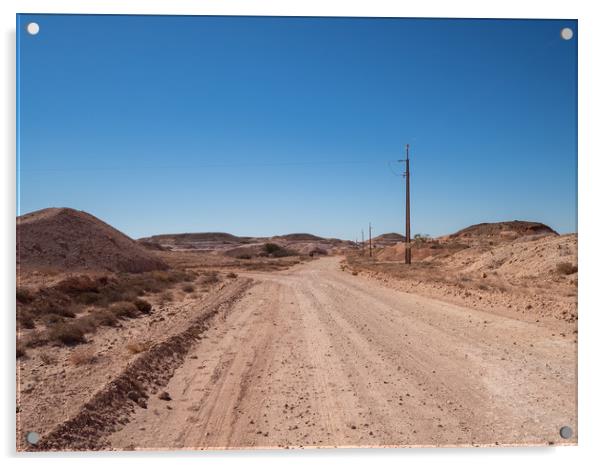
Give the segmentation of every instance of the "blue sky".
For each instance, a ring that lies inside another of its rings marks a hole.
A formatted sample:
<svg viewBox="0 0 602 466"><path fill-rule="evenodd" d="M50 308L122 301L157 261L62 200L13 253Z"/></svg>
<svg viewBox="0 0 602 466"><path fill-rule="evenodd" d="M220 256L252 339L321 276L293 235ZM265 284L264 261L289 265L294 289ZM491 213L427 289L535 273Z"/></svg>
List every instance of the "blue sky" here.
<svg viewBox="0 0 602 466"><path fill-rule="evenodd" d="M572 20L469 20L31 15L18 16L18 213L49 207L66 206L88 211L134 237L173 232L224 231L244 235L269 235L297 232L356 239L371 220L375 234L404 230L403 179L393 174L388 163L403 158L404 143L411 143L413 233L446 234L475 223L519 219L544 222L563 233L576 231L577 135L577 22ZM29 36L24 27L33 20L40 24L40 34ZM563 27L572 27L576 36L567 42L559 36Z"/></svg>

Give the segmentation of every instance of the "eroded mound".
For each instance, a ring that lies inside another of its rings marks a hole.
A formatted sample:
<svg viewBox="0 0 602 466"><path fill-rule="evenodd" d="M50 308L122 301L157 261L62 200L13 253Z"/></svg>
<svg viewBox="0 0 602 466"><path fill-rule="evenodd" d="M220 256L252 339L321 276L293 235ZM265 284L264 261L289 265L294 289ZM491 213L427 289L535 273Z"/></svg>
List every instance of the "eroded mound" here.
<svg viewBox="0 0 602 466"><path fill-rule="evenodd" d="M538 222L520 221L514 220L514 221L491 223L483 223L470 226L450 235L450 238L481 238L490 237L509 238L513 239L522 236L541 234L548 234L557 235L558 233L548 226Z"/></svg>
<svg viewBox="0 0 602 466"><path fill-rule="evenodd" d="M76 269L98 269L119 272L143 272L168 268L165 263L135 241L106 223L85 212L67 208L49 208L27 214L17 218L17 266L29 268Z"/></svg>

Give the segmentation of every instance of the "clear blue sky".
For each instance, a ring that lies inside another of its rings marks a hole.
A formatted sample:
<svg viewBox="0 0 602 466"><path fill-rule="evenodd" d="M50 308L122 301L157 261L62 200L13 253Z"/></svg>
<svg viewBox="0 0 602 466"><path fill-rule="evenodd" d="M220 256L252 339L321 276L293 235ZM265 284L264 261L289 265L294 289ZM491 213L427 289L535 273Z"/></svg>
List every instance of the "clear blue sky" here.
<svg viewBox="0 0 602 466"><path fill-rule="evenodd" d="M446 234L475 223L518 219L541 221L561 232L576 232L577 134L577 22L572 20L472 20L293 18L22 15L18 17L18 213L49 207L67 206L88 211L134 237L173 232L224 231L244 235L268 235L297 232L355 239L371 220L375 234L403 230L404 201L401 178L393 175L387 162L403 158L403 144L411 143L413 233ZM24 29L31 20L40 23L40 34L30 37ZM559 37L562 27L571 27L576 35L569 42Z"/></svg>

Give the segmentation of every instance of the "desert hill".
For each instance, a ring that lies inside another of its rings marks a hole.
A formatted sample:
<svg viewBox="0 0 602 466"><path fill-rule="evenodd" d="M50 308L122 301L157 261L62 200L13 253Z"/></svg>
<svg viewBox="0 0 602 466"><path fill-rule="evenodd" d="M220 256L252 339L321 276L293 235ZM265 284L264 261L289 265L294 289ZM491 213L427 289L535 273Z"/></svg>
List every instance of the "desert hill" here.
<svg viewBox="0 0 602 466"><path fill-rule="evenodd" d="M502 239L513 239L523 236L539 234L546 234L559 235L553 229L546 225L538 222L521 221L516 220L512 221L491 223L483 223L470 226L450 235L449 238L488 238L492 237Z"/></svg>
<svg viewBox="0 0 602 466"><path fill-rule="evenodd" d="M455 233L439 237L412 241L412 257L414 261L429 260L456 255L464 260L475 259L475 254L481 254L487 251L488 257L492 256L491 249L506 244L510 244L504 251L510 255L515 250L522 250L520 246L515 246L515 244L534 241L541 238L543 243L549 243L551 239L558 237L558 233L542 222L512 221L493 223L483 223L469 226ZM399 242L376 252L378 259L384 261L403 261L405 257L405 243Z"/></svg>
<svg viewBox="0 0 602 466"><path fill-rule="evenodd" d="M385 233L380 235L373 238L372 241L375 246L380 247L392 246L400 242L405 242L405 236L394 232L390 233Z"/></svg>
<svg viewBox="0 0 602 466"><path fill-rule="evenodd" d="M274 236L270 239L275 240L280 239L286 241L325 241L325 238L320 237L312 234L306 233L294 233L290 234Z"/></svg>
<svg viewBox="0 0 602 466"><path fill-rule="evenodd" d="M18 217L16 229L17 249L17 266L25 268L87 269L98 269L111 271L140 272L168 268L165 263L135 241L106 223L85 212L67 208L47 208Z"/></svg>
<svg viewBox="0 0 602 466"><path fill-rule="evenodd" d="M262 253L266 243L274 243L286 249L302 255L309 255L316 251L323 253L334 253L350 247L356 247L353 242L336 238L324 238L308 233L296 233L280 235L269 237L241 237L226 233L184 233L182 234L165 234L142 238L138 240L145 248L154 249L158 247L175 251L199 251L221 253L231 257L246 256L256 256Z"/></svg>

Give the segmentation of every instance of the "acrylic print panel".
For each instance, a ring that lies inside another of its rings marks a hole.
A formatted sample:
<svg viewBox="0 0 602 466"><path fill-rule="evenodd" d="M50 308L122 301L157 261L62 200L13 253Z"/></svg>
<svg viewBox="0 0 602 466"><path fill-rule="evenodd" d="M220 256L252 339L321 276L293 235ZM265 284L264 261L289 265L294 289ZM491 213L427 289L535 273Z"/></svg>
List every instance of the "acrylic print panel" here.
<svg viewBox="0 0 602 466"><path fill-rule="evenodd" d="M30 451L82 450L544 445L577 444L576 393L577 344L576 109L577 22L573 20L507 20L35 15L17 16L18 61L17 376L17 449Z"/></svg>

